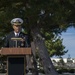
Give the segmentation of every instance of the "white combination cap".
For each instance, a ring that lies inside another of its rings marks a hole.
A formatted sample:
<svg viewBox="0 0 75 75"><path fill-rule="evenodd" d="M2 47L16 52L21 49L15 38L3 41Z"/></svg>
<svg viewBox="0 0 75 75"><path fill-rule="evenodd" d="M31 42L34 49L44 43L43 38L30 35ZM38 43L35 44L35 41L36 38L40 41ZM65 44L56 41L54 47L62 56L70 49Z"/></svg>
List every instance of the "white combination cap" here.
<svg viewBox="0 0 75 75"><path fill-rule="evenodd" d="M23 20L20 18L15 18L11 20L11 24L14 25L19 25L23 24Z"/></svg>

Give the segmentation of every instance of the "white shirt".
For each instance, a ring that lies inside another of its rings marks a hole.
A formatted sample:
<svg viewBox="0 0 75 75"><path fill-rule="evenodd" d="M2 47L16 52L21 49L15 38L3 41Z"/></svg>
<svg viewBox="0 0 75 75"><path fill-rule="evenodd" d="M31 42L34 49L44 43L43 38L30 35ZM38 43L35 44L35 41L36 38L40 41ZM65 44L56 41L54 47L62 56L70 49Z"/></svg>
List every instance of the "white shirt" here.
<svg viewBox="0 0 75 75"><path fill-rule="evenodd" d="M15 36L19 36L20 32L18 33L14 32L15 34Z"/></svg>

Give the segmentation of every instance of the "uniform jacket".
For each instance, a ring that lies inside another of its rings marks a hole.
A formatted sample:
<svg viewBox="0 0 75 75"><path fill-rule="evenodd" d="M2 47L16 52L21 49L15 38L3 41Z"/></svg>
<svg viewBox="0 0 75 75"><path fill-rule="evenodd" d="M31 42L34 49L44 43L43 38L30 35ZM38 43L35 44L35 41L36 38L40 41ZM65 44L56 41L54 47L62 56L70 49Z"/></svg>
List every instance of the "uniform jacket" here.
<svg viewBox="0 0 75 75"><path fill-rule="evenodd" d="M4 47L16 47L16 41L11 40L11 38L16 38L14 33L14 31L13 31L9 33L5 39ZM20 32L19 36L17 38L22 38L26 41L17 41L17 47L29 47L30 45L30 44L27 34L25 34L21 32Z"/></svg>

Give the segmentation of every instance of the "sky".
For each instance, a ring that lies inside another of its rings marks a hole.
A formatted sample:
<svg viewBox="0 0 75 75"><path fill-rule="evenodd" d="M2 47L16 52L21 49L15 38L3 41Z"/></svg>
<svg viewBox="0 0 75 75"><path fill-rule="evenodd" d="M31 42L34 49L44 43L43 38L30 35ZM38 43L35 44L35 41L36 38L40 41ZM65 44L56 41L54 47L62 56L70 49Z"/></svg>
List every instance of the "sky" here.
<svg viewBox="0 0 75 75"><path fill-rule="evenodd" d="M75 28L71 27L72 28L68 28L66 32L63 32L61 38L63 38L63 44L66 48L64 49L69 51L62 57L67 58L69 57L69 54L71 58L75 58Z"/></svg>

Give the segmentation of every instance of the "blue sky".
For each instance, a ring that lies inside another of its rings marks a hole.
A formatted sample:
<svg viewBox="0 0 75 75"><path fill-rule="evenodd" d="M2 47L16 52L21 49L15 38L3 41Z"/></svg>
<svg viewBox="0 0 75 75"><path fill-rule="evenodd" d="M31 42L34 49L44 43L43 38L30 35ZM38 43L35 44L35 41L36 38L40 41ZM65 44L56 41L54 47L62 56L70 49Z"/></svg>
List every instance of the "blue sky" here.
<svg viewBox="0 0 75 75"><path fill-rule="evenodd" d="M68 50L68 53L63 56L63 57L67 58L70 53L70 57L73 58L75 58L75 28L71 27L72 28L68 28L66 32L63 32L61 37L63 38L63 45L67 46L66 47L65 50Z"/></svg>

